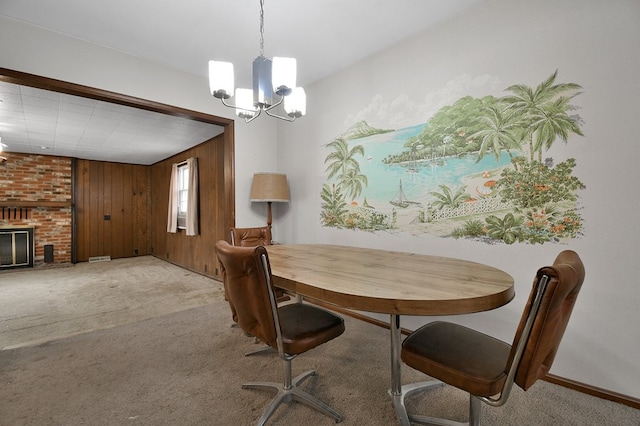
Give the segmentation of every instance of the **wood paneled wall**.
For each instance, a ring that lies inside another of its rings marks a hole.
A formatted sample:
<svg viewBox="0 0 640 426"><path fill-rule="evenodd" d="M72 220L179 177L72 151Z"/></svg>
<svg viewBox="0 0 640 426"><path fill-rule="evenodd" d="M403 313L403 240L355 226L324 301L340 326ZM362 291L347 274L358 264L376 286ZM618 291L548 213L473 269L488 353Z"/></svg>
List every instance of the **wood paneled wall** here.
<svg viewBox="0 0 640 426"><path fill-rule="evenodd" d="M152 214L151 195L151 166L136 165L85 160L77 160L76 164L74 193L76 261L86 261L95 256L111 256L112 259L151 254L151 241L150 236Z"/></svg>
<svg viewBox="0 0 640 426"><path fill-rule="evenodd" d="M228 231L233 222L233 207L227 198L229 194L225 189L225 135L222 134L206 142L151 166L146 166L85 160L77 160L76 164L74 188L76 261L86 261L95 256L111 256L112 259L150 254L189 269L219 279L220 269L215 252L215 243L220 239L229 239ZM172 234L166 231L170 176L172 164L181 162L190 157L197 157L199 165L199 193L200 235L187 237L184 229Z"/></svg>
<svg viewBox="0 0 640 426"><path fill-rule="evenodd" d="M218 278L220 274L220 268L215 252L215 243L220 239L229 240L229 229L234 218L232 202L228 200L229 195L225 188L225 173L232 173L224 170L228 160L225 150L224 133L209 141L153 165L151 174L152 186L151 203L153 207L152 222L152 254L160 258L197 272ZM167 209L169 194L169 184L172 164L184 161L190 157L197 157L199 165L199 190L200 234L195 236L187 236L183 229L175 233L166 232L168 214Z"/></svg>

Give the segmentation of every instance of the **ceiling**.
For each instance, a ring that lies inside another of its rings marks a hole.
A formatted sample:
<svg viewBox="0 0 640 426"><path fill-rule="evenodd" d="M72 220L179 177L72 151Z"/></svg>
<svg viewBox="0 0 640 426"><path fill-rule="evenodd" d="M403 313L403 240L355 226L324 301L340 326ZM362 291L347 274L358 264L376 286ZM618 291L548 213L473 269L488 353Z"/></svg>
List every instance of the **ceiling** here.
<svg viewBox="0 0 640 426"><path fill-rule="evenodd" d="M92 99L25 86L17 85L0 81L0 136L7 152L13 152L62 156L113 162L150 165L210 139L223 131L223 127L199 121Z"/></svg>
<svg viewBox="0 0 640 426"><path fill-rule="evenodd" d="M120 0L98 1L74 0L22 0L0 2L0 15L31 24L206 78L209 59L234 62L237 86L250 86L252 60L259 55L260 39L260 0L182 0L178 2L158 2L154 0ZM211 124L50 91L0 82L0 135L6 151L67 156L88 159L141 164L152 164L207 140L221 132L223 128ZM296 57L298 64L298 85L307 85L454 16L486 0L316 0L312 2L297 0L264 0L264 53L266 57L283 56Z"/></svg>

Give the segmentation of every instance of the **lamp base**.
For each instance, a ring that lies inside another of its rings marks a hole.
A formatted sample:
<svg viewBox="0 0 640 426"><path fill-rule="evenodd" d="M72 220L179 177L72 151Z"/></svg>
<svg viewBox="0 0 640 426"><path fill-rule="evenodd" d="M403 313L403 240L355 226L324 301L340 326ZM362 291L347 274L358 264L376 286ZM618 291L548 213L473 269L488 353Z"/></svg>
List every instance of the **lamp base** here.
<svg viewBox="0 0 640 426"><path fill-rule="evenodd" d="M269 201L267 203L267 211L268 209L267 218L267 224L269 228L271 228L272 222L272 203L273 202Z"/></svg>

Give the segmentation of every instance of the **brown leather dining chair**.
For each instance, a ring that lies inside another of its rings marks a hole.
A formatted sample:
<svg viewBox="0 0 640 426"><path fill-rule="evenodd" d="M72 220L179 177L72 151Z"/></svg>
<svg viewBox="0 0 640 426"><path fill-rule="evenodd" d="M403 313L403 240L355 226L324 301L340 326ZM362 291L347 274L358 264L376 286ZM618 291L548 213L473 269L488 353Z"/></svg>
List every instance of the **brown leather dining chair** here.
<svg viewBox="0 0 640 426"><path fill-rule="evenodd" d="M262 227L242 228L231 227L230 231L231 235L231 244L235 246L252 247L268 245L272 245L272 235L270 226L266 226Z"/></svg>
<svg viewBox="0 0 640 426"><path fill-rule="evenodd" d="M403 342L401 354L402 359L407 365L432 377L469 393L469 425L476 426L480 424L480 416L483 402L491 406L500 406L507 402L513 382L526 391L540 378L545 376L551 367L585 276L584 266L578 254L566 249L558 255L552 266L543 267L538 270L523 314L511 345L466 327L448 322L437 321L424 325L409 335ZM418 415L409 414L409 420L416 423L445 425L464 424L444 419L439 419ZM425 389L426 383L406 385L401 389L404 399L421 392Z"/></svg>
<svg viewBox="0 0 640 426"><path fill-rule="evenodd" d="M248 247L254 247L267 245L271 245L271 229L268 225L263 227L239 228L235 227L231 227L230 230L231 243L233 246ZM225 300L228 301L232 314L232 318L234 322L234 327L237 322L237 316L235 308L233 304L229 299L227 295L228 293L226 284L226 280L224 280ZM278 290L278 297L282 297L284 292L282 290Z"/></svg>
<svg viewBox="0 0 640 426"><path fill-rule="evenodd" d="M224 278L227 284L228 296L236 311L238 325L245 331L276 350L284 363L284 376L283 383L253 382L242 384L243 389L255 389L275 392L276 394L257 424L263 426L279 406L284 402L298 401L334 418L336 422L342 421L343 417L328 405L301 389L298 385L317 373L313 370L303 373L292 379L292 361L296 356L325 343L341 335L345 330L344 322L342 318L321 308L304 303L297 303L278 306L275 295L268 255L264 246L252 247L235 247L222 240L216 244L216 251L222 267Z"/></svg>
<svg viewBox="0 0 640 426"><path fill-rule="evenodd" d="M242 228L232 227L230 230L231 244L235 246L248 247L264 246L273 244L272 239L271 226L266 226L262 227L256 227ZM281 289L276 288L276 296L279 302L290 300L290 297Z"/></svg>

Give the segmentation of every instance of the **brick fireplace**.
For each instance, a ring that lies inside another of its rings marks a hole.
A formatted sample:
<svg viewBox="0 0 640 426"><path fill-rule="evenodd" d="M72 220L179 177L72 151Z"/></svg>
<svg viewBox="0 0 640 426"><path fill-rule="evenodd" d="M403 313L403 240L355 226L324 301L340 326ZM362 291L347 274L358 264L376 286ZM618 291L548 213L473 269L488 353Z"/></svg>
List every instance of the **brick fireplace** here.
<svg viewBox="0 0 640 426"><path fill-rule="evenodd" d="M17 229L31 228L33 237L32 248L32 266L43 264L45 260L45 247L54 250L51 254L55 263L71 263L72 215L71 207L72 191L72 159L65 157L11 153L3 153L8 160L0 166L0 229Z"/></svg>

